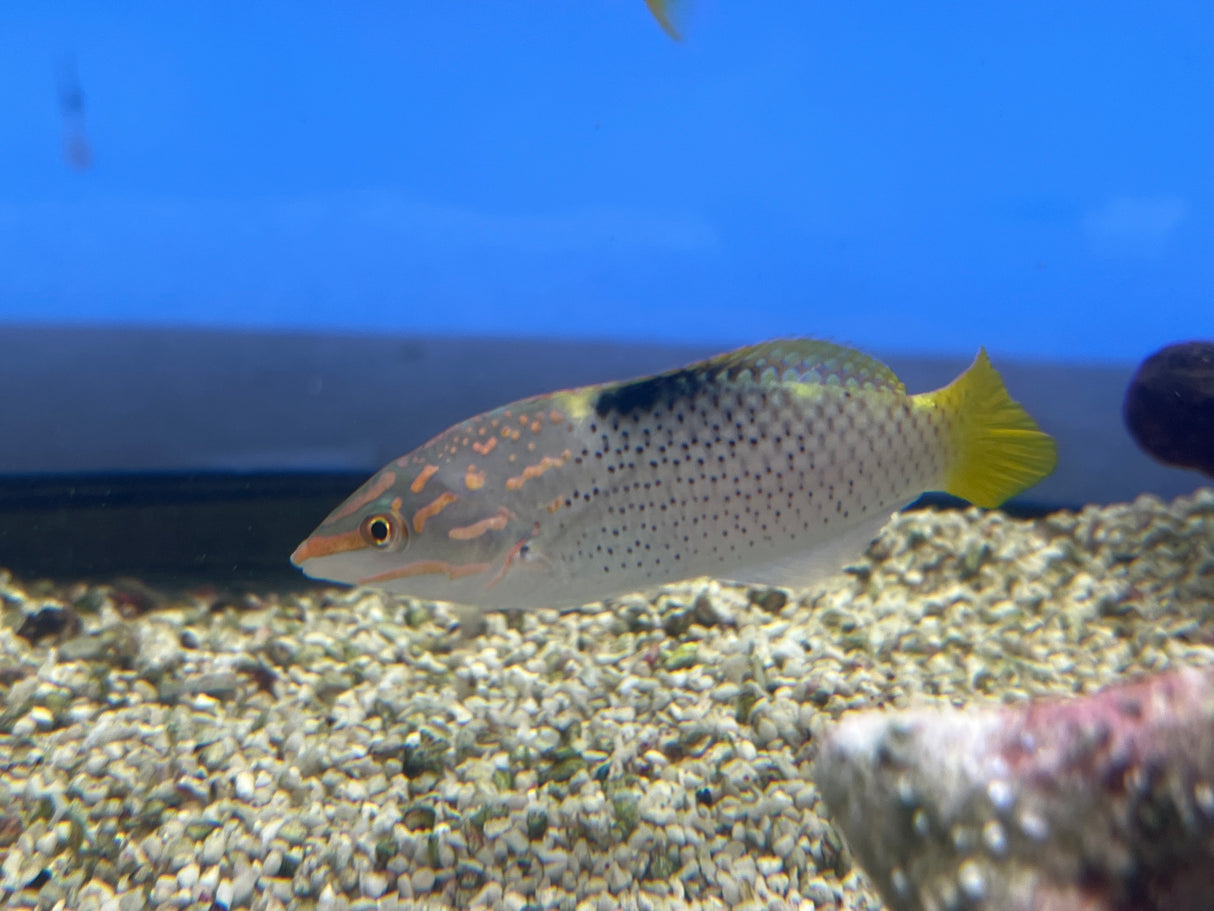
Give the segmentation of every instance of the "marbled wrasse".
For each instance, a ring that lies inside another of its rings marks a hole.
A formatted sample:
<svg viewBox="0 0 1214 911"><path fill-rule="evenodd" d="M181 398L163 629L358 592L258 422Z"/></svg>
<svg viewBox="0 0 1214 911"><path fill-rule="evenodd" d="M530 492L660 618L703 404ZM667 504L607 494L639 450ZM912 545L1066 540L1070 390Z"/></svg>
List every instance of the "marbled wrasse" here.
<svg viewBox="0 0 1214 911"><path fill-rule="evenodd" d="M384 589L399 594L495 609L578 605L700 576L793 588L809 586L856 556L894 513L926 491L944 491L991 508L1050 474L1056 462L1055 443L1010 396L983 350L962 376L935 392L911 395L887 366L857 351L816 340L779 340L746 348L652 377L562 391L522 400L465 420L379 471L326 519L295 551L291 561L311 577Z"/></svg>

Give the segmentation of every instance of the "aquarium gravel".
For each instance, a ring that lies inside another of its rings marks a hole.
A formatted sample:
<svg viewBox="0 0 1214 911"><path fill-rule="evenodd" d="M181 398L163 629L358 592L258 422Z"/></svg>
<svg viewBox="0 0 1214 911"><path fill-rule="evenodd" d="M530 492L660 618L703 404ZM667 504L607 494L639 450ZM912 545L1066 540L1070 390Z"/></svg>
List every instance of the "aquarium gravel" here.
<svg viewBox="0 0 1214 911"><path fill-rule="evenodd" d="M491 613L475 624L445 608L354 589L224 599L206 591L160 599L136 587L3 582L0 645L0 903L9 908L137 909L142 908L879 908L881 903L828 822L810 771L819 734L848 709L1008 701L1091 690L1130 673L1214 662L1214 491L1168 503L1154 499L1025 521L976 510L911 512L897 517L859 561L812 596L700 582L567 612Z"/></svg>

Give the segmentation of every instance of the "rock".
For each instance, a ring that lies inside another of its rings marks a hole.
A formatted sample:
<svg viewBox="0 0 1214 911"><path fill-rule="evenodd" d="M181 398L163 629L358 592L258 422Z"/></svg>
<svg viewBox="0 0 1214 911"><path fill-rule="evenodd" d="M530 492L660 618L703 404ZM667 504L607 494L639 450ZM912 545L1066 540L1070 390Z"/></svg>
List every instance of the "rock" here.
<svg viewBox="0 0 1214 911"><path fill-rule="evenodd" d="M946 907L1104 911L1209 908L1214 880L1214 669L1167 672L1107 688L1093 695L1004 708L862 713L845 718L827 737L815 769L825 803L858 858L893 909L900 911Z"/></svg>
<svg viewBox="0 0 1214 911"><path fill-rule="evenodd" d="M1147 358L1141 365L1128 387L1123 407L1124 419L1131 435L1145 452L1165 464L1196 469L1214 478L1214 341L1191 341L1166 347Z"/></svg>
<svg viewBox="0 0 1214 911"><path fill-rule="evenodd" d="M56 603L47 603L27 615L16 631L18 635L31 642L38 642L44 639L66 640L80 633L82 627L81 620L74 609L65 605Z"/></svg>

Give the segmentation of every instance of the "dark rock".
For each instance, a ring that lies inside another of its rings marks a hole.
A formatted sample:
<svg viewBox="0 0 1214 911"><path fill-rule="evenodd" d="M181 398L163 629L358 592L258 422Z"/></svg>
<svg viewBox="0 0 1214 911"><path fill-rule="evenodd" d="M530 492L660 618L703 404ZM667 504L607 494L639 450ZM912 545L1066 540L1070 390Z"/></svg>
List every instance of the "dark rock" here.
<svg viewBox="0 0 1214 911"><path fill-rule="evenodd" d="M74 609L61 604L48 603L27 615L17 630L17 635L35 644L43 639L52 637L61 640L67 639L78 634L82 626L81 621Z"/></svg>
<svg viewBox="0 0 1214 911"><path fill-rule="evenodd" d="M766 612L772 614L777 614L784 608L788 601L788 597L786 593L778 589L766 589L762 590L753 590L750 594L750 601Z"/></svg>
<svg viewBox="0 0 1214 911"><path fill-rule="evenodd" d="M961 711L865 712L845 718L826 738L814 771L827 808L890 907L898 911L959 907L1008 911L1039 909L1099 911L1193 911L1214 907L1214 669L1162 673L1087 696L1020 706Z"/></svg>
<svg viewBox="0 0 1214 911"><path fill-rule="evenodd" d="M1214 478L1214 341L1191 341L1166 347L1147 358L1141 365L1128 387L1122 412L1128 430L1143 451L1163 463L1179 467L1196 469Z"/></svg>

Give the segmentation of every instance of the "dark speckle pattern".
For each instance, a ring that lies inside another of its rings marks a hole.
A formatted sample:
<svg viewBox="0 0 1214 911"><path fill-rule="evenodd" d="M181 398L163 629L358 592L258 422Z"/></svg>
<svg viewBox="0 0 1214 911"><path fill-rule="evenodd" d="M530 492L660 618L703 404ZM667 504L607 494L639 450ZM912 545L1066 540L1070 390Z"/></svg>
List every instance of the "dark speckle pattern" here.
<svg viewBox="0 0 1214 911"><path fill-rule="evenodd" d="M883 516L918 494L940 476L943 454L939 430L928 413L915 411L908 395L888 389L858 389L836 384L806 386L778 383L707 381L707 373L689 370L615 387L599 394L567 480L560 536L547 547L574 572L592 571L602 577L618 576L625 589L698 574L723 576L789 554L805 551L870 518Z"/></svg>

